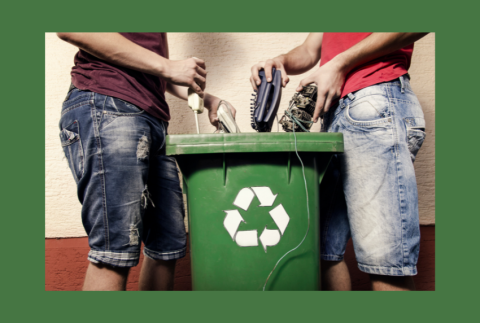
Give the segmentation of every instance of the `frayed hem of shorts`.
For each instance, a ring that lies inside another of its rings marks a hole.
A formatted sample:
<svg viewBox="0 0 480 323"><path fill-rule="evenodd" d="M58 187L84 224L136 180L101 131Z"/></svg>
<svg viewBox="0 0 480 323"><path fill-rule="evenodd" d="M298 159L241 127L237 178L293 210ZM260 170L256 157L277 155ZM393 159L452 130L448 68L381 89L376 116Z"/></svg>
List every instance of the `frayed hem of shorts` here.
<svg viewBox="0 0 480 323"><path fill-rule="evenodd" d="M370 274L384 275L389 276L412 276L417 275L417 270L416 266L405 267L401 268L395 267L373 266L358 264L358 268L363 272Z"/></svg>
<svg viewBox="0 0 480 323"><path fill-rule="evenodd" d="M96 264L100 263L109 265L115 267L133 267L138 265L140 253L138 252L124 252L102 251L90 250L88 257L89 261Z"/></svg>
<svg viewBox="0 0 480 323"><path fill-rule="evenodd" d="M321 260L328 261L341 261L345 258L343 256L331 255L322 255L320 256Z"/></svg>
<svg viewBox="0 0 480 323"><path fill-rule="evenodd" d="M174 260L179 259L185 257L186 253L186 247L183 248L178 250L167 252L161 252L153 251L145 247L144 246L143 253L144 255L149 258L155 260Z"/></svg>

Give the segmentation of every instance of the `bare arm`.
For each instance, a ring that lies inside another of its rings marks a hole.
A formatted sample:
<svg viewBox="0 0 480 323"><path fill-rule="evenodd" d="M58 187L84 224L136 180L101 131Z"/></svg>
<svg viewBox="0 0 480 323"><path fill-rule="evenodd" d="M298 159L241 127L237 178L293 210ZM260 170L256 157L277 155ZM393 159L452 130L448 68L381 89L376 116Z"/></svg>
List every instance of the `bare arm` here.
<svg viewBox="0 0 480 323"><path fill-rule="evenodd" d="M365 63L380 57L391 53L413 43L429 33L373 33L363 40L353 46L344 52L338 55L334 58L347 73L353 69Z"/></svg>
<svg viewBox="0 0 480 323"><path fill-rule="evenodd" d="M303 44L293 49L289 52L268 60L264 62L260 62L251 68L252 75L250 79L253 88L256 90L261 81L258 75L259 70L264 69L267 81L271 81L272 77L271 74L273 66L282 73L282 85L284 88L289 81L288 75L295 75L303 73L307 71L317 64L320 58L323 33L310 33L307 37Z"/></svg>
<svg viewBox="0 0 480 323"><path fill-rule="evenodd" d="M209 111L209 116L210 122L217 127L218 121L216 112L220 99L203 91L206 85L206 77L205 64L203 60L196 58L190 58L185 60L175 61L169 59L168 41L167 39L166 57L161 56L132 42L118 33L57 33L58 37L65 41L74 45L91 54L110 63L160 77L165 79L167 82L166 90L171 94L186 101L188 88L194 89L200 96L204 98L205 106Z"/></svg>
<svg viewBox="0 0 480 323"><path fill-rule="evenodd" d="M347 74L356 67L377 58L388 54L406 46L425 36L427 33L373 33L363 40L342 53L336 56L317 70L301 81L296 90L301 91L302 87L311 83L315 83L318 87L318 94L315 112L313 118L316 123L320 115L328 111L332 102L339 97Z"/></svg>
<svg viewBox="0 0 480 323"><path fill-rule="evenodd" d="M217 112L218 106L221 100L217 97L206 92L204 92L204 98L203 96L205 108L209 109L209 118L211 124L218 128L218 119ZM181 86L171 83L167 83L166 87L166 91L176 97L184 100L188 100L188 87ZM166 52L166 58L169 58L169 54L168 37L165 44L167 45ZM232 112L235 117L236 111L232 106L233 110ZM205 87L207 85L204 83Z"/></svg>
<svg viewBox="0 0 480 323"><path fill-rule="evenodd" d="M163 57L132 42L118 33L57 33L59 38L97 57L110 63L160 77L165 79L168 83L190 87L202 97L206 79L205 65L203 60L195 58L190 58L186 60L177 61L173 61Z"/></svg>

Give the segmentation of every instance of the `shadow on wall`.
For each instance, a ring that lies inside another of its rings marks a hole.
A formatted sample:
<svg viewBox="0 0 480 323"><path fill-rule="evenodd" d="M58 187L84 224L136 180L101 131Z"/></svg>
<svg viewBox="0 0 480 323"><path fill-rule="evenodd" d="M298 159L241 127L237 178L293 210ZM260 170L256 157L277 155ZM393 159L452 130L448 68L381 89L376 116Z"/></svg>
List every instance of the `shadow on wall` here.
<svg viewBox="0 0 480 323"><path fill-rule="evenodd" d="M168 33L169 43L170 59L177 60L186 59L190 57L198 57L205 61L207 69L207 86L206 91L224 99L230 100L232 90L242 83L248 86L250 85L242 76L240 80L237 75L245 73L249 76L249 61L243 53L248 50L242 46L246 42L236 41L240 39L245 35L240 34L220 33ZM167 94L167 100L171 110L171 118L169 133L172 134L195 133L195 121L193 115L186 102ZM209 133L215 130L213 126L209 125L206 117L201 116L201 133Z"/></svg>

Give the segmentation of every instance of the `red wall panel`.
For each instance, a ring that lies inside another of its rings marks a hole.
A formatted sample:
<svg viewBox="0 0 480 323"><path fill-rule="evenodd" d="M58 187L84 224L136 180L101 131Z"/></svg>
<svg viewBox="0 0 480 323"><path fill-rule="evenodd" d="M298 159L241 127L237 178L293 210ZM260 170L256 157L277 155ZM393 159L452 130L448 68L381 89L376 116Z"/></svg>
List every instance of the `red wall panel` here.
<svg viewBox="0 0 480 323"><path fill-rule="evenodd" d="M64 291L81 290L86 269L88 265L87 255L89 250L87 238L66 238L64 239L45 239L45 290L50 291ZM417 290L435 290L435 227L431 226L421 226L421 246L419 262L417 266L419 274L414 277ZM370 290L369 276L358 269L353 251L351 240L347 247L345 258L350 271L353 290ZM175 273L175 282L174 289L180 291L192 290L190 264L190 254L187 248L187 256L177 262ZM130 273L127 285L127 290L137 290L140 266L132 268ZM141 260L144 258L142 253Z"/></svg>

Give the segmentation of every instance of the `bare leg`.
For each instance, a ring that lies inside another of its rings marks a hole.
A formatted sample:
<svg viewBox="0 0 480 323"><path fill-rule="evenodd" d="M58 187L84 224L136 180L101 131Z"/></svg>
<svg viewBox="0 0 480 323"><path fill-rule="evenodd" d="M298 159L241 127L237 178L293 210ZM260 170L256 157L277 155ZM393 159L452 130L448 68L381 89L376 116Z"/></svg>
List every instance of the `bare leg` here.
<svg viewBox="0 0 480 323"><path fill-rule="evenodd" d="M155 290L160 291L173 290L174 282L174 272L175 268L176 260L171 260L167 261L161 260L154 260L148 257L144 257L139 280L139 290L146 291L150 291Z"/></svg>
<svg viewBox="0 0 480 323"><path fill-rule="evenodd" d="M348 268L344 260L340 261L325 261L321 260L321 274L322 290L335 291L351 291L351 282L349 273Z"/></svg>
<svg viewBox="0 0 480 323"><path fill-rule="evenodd" d="M370 274L370 277L372 286L372 290L377 291L415 291L415 286L414 281L412 276L390 276L376 275Z"/></svg>
<svg viewBox="0 0 480 323"><path fill-rule="evenodd" d="M126 283L129 271L130 268L125 268L109 266L104 264L98 264L90 263L87 269L86 275L82 291L122 291L126 290Z"/></svg>

